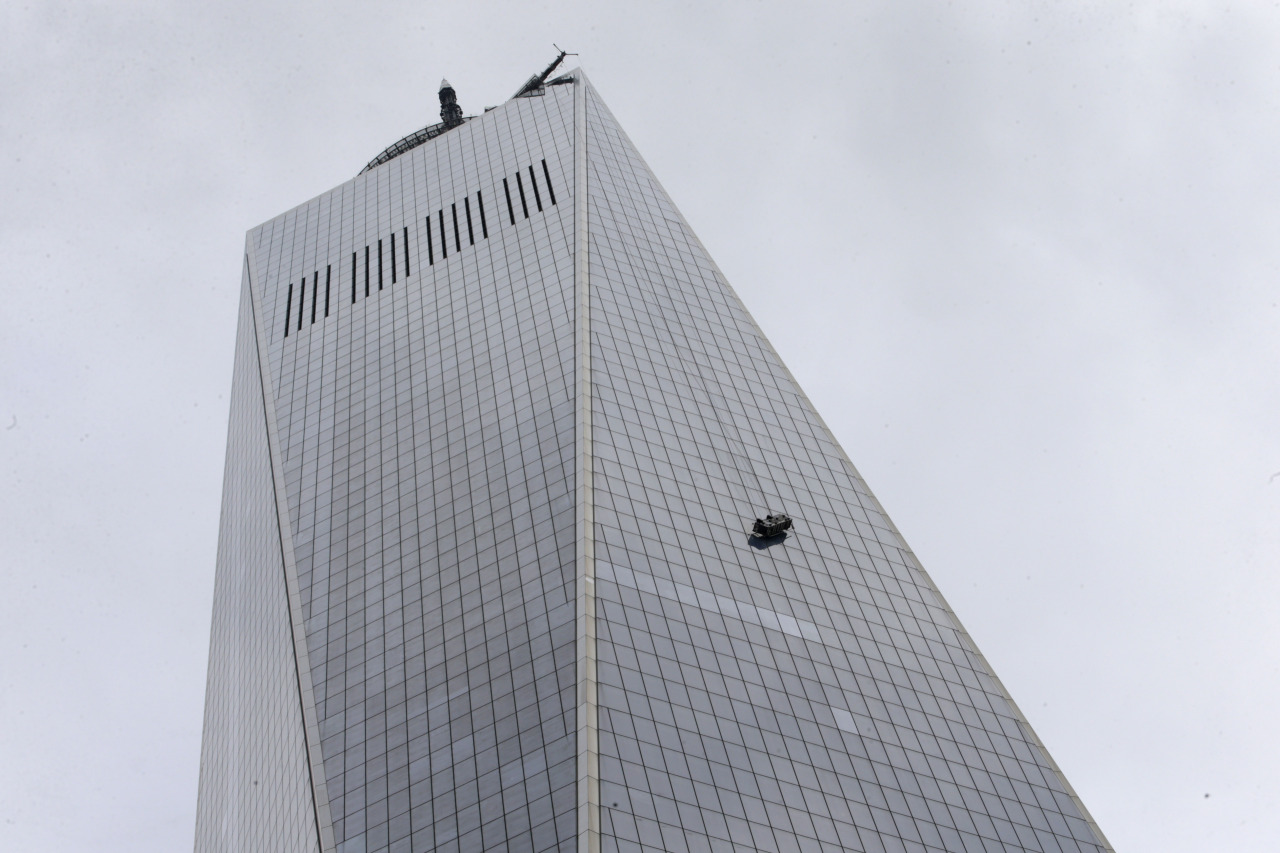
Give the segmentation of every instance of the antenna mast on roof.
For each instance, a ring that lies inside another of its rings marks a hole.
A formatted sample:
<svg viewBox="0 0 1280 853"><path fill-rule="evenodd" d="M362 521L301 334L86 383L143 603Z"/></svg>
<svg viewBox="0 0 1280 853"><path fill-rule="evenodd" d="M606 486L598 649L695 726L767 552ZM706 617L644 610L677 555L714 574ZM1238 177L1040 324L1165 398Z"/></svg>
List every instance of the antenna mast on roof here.
<svg viewBox="0 0 1280 853"><path fill-rule="evenodd" d="M553 45L556 49L560 51L556 59L542 72L531 77L512 98L518 98L526 95L542 87L546 80L569 53Z"/></svg>
<svg viewBox="0 0 1280 853"><path fill-rule="evenodd" d="M457 103L456 92L445 78L441 83L439 94L439 98L441 105L440 115L446 128L453 128L463 123L463 114L461 108Z"/></svg>

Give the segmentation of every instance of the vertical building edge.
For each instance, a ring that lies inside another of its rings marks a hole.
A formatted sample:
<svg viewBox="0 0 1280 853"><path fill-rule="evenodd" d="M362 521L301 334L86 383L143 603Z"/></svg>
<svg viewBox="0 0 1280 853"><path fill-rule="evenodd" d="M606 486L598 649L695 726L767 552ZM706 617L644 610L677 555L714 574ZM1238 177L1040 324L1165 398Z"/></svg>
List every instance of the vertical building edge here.
<svg viewBox="0 0 1280 853"><path fill-rule="evenodd" d="M301 614L301 603L280 447L275 408L275 398L270 372L266 330L262 321L263 314L257 287L256 247L251 232L246 238L246 259L260 369L273 482L289 606L299 697L303 715L308 766L321 853L335 853L336 847L330 810L304 623Z"/></svg>
<svg viewBox="0 0 1280 853"><path fill-rule="evenodd" d="M574 270L576 338L576 515L577 607L578 847L579 853L599 853L601 847L599 789L595 614L594 522L592 500L592 404L588 209L587 198L587 147L585 81L579 69L574 78Z"/></svg>

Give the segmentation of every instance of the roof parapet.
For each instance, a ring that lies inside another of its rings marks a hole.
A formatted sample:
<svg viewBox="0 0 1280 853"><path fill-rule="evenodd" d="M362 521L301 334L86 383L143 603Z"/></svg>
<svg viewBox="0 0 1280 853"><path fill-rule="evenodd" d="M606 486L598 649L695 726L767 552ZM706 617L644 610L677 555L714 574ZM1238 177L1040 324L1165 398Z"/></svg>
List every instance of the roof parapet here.
<svg viewBox="0 0 1280 853"><path fill-rule="evenodd" d="M392 144L371 161L361 170L361 174L383 164L464 123L472 118L465 116L457 102L456 91L446 78L441 81L439 92L441 123L431 125L414 132ZM519 98L540 95L550 76L569 54L557 47L559 54L541 73L533 75L512 98ZM569 82L571 78L562 77L552 81L550 85L562 82Z"/></svg>

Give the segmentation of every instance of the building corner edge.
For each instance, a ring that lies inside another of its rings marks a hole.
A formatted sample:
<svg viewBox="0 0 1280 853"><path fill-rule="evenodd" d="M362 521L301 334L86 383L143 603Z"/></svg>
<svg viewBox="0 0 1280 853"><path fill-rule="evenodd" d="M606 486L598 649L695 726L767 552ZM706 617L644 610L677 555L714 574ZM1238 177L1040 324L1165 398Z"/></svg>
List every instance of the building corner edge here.
<svg viewBox="0 0 1280 853"><path fill-rule="evenodd" d="M308 768L321 853L336 853L336 848L326 781L301 602L277 425L266 333L258 288L257 248L251 231L246 239L246 258L264 405L273 483L289 606L297 681L304 726Z"/></svg>
<svg viewBox="0 0 1280 853"><path fill-rule="evenodd" d="M592 473L592 404L587 179L586 82L580 68L573 72L574 100L573 146L574 166L574 239L576 444L575 449L576 526L575 547L576 570L577 788L577 853L597 853L601 850L596 653L594 531Z"/></svg>

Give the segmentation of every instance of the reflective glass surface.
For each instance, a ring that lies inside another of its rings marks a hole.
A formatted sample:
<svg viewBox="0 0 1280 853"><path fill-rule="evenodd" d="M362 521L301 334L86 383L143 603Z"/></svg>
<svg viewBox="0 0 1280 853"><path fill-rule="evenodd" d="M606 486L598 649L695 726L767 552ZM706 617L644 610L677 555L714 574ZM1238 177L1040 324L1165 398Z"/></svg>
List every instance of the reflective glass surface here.
<svg viewBox="0 0 1280 853"><path fill-rule="evenodd" d="M1102 849L1042 754L953 622L878 505L593 89L588 89L589 206L601 800L604 851L976 851L1093 851ZM795 517L787 536L763 541L749 535L755 519L778 509Z"/></svg>
<svg viewBox="0 0 1280 853"><path fill-rule="evenodd" d="M273 850L304 853L320 850L306 754L280 536L272 477L258 351L246 272L240 306L214 598L195 845L197 853L236 850Z"/></svg>
<svg viewBox="0 0 1280 853"><path fill-rule="evenodd" d="M289 509L330 804L338 850L548 850L572 838L574 823L574 662L573 543L572 86L540 98L513 101L266 224L252 234L257 250ZM508 214L501 186L545 159L559 202Z"/></svg>

